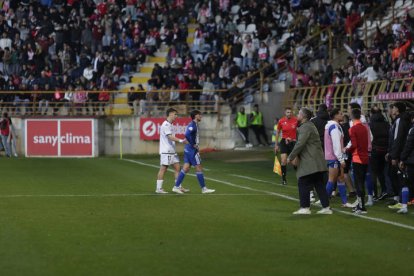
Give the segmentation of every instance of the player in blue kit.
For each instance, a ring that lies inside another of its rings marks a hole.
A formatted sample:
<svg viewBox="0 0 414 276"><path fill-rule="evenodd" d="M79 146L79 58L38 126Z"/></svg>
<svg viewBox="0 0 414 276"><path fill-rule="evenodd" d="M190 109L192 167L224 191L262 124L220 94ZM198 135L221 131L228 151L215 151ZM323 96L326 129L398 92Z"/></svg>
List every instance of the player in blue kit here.
<svg viewBox="0 0 414 276"><path fill-rule="evenodd" d="M185 146L184 151L184 164L182 169L179 174L174 187L173 187L172 191L179 194L183 193L180 186L183 181L186 174L190 169L191 165L196 168L196 172L197 178L202 190L201 192L204 194L216 192L212 189L208 189L205 185L205 182L203 173L199 151L199 132L198 125L201 121L202 115L199 110L193 110L190 114L192 120L186 128L185 137L188 142Z"/></svg>

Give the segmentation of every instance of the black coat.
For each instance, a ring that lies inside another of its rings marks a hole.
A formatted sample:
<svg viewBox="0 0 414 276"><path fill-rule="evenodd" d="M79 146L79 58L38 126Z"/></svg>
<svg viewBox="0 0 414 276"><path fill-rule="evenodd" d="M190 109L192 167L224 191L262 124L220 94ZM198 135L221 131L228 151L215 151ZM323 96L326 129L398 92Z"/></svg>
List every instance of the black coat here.
<svg viewBox="0 0 414 276"><path fill-rule="evenodd" d="M408 132L410 128L410 122L408 114L404 113L398 116L395 120L391 128L388 146L388 151L391 160L399 160L402 152L404 148L407 137Z"/></svg>
<svg viewBox="0 0 414 276"><path fill-rule="evenodd" d="M372 148L373 151L382 152L386 152L387 150L389 136L390 130L389 132L390 127L389 123L386 120L384 116L380 113L376 114L371 115L370 123L370 127L372 135L373 135Z"/></svg>
<svg viewBox="0 0 414 276"><path fill-rule="evenodd" d="M401 154L401 161L408 165L414 165L414 126L409 130L408 134L404 149L403 150Z"/></svg>
<svg viewBox="0 0 414 276"><path fill-rule="evenodd" d="M324 138L325 126L329 120L329 115L327 111L318 111L316 117L315 117L310 120L316 127L317 128L321 143L322 147L323 150L324 148Z"/></svg>

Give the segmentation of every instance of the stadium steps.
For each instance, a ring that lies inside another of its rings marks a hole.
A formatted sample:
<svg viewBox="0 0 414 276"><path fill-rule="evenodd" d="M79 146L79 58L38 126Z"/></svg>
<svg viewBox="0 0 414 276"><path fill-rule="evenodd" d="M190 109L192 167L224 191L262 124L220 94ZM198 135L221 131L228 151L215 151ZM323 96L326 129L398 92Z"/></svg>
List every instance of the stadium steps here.
<svg viewBox="0 0 414 276"><path fill-rule="evenodd" d="M130 83L124 84L117 88L123 92L128 92L131 87L137 89L140 84L145 88L146 88L148 80L151 78L151 74L154 67L157 62L162 68L166 63L168 51L168 46L162 45L159 50L153 54L155 56L147 57L147 61L140 67L140 71L131 76ZM128 93L116 93L114 100L114 104L109 109L105 110L105 114L110 115L132 115L132 110L128 103Z"/></svg>

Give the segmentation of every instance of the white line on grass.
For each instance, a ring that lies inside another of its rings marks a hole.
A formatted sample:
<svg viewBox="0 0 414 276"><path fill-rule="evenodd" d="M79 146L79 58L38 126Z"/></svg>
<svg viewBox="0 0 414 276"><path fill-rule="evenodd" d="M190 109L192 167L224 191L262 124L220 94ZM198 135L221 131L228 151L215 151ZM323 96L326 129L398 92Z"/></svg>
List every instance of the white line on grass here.
<svg viewBox="0 0 414 276"><path fill-rule="evenodd" d="M131 194L36 194L4 195L0 195L0 198L20 198L53 197L96 197L100 198L109 197L128 197L149 196L180 196L176 193L162 194L162 195L154 193L141 193L143 194L135 193ZM214 193L209 196L271 196L270 194L266 194L260 193L261 194L241 193L237 194L231 193ZM206 196L200 193L201 194L186 194L186 196Z"/></svg>
<svg viewBox="0 0 414 276"><path fill-rule="evenodd" d="M297 189L297 187L290 186L284 185L283 184L269 181L262 180L246 176L242 175L232 174L228 174L231 176L232 176L236 177L253 181L258 182L270 184L277 185L287 188L293 189Z"/></svg>
<svg viewBox="0 0 414 276"><path fill-rule="evenodd" d="M278 193L257 189L246 186L238 185L230 182L212 178L206 176L205 179L237 188L251 191L256 192L261 192L270 195L278 196L278 197L293 201L299 201L298 199L290 196ZM414 226L412 226L400 223L379 218L365 216L352 213L344 211L334 208L331 209L335 211L347 215L358 217L364 219L391 225L402 228L408 229L414 231ZM138 164L149 167L159 168L159 166L138 161L134 160L126 159L122 159L122 160ZM194 177L197 175L188 173L187 175L194 176Z"/></svg>

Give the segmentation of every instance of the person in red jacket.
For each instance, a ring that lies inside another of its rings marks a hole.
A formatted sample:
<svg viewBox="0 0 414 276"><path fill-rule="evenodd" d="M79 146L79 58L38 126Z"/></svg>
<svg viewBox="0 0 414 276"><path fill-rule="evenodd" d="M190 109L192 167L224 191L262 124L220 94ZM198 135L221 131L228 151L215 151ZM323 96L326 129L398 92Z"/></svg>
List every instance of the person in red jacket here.
<svg viewBox="0 0 414 276"><path fill-rule="evenodd" d="M353 209L354 213L359 214L363 214L367 213L365 206L365 177L368 167L369 160L368 149L368 139L369 135L367 127L362 124L361 119L361 109L352 109L351 114L353 125L349 131L351 142L349 147L344 150L352 154L352 164L354 173L355 185L357 191L358 201L358 205Z"/></svg>

